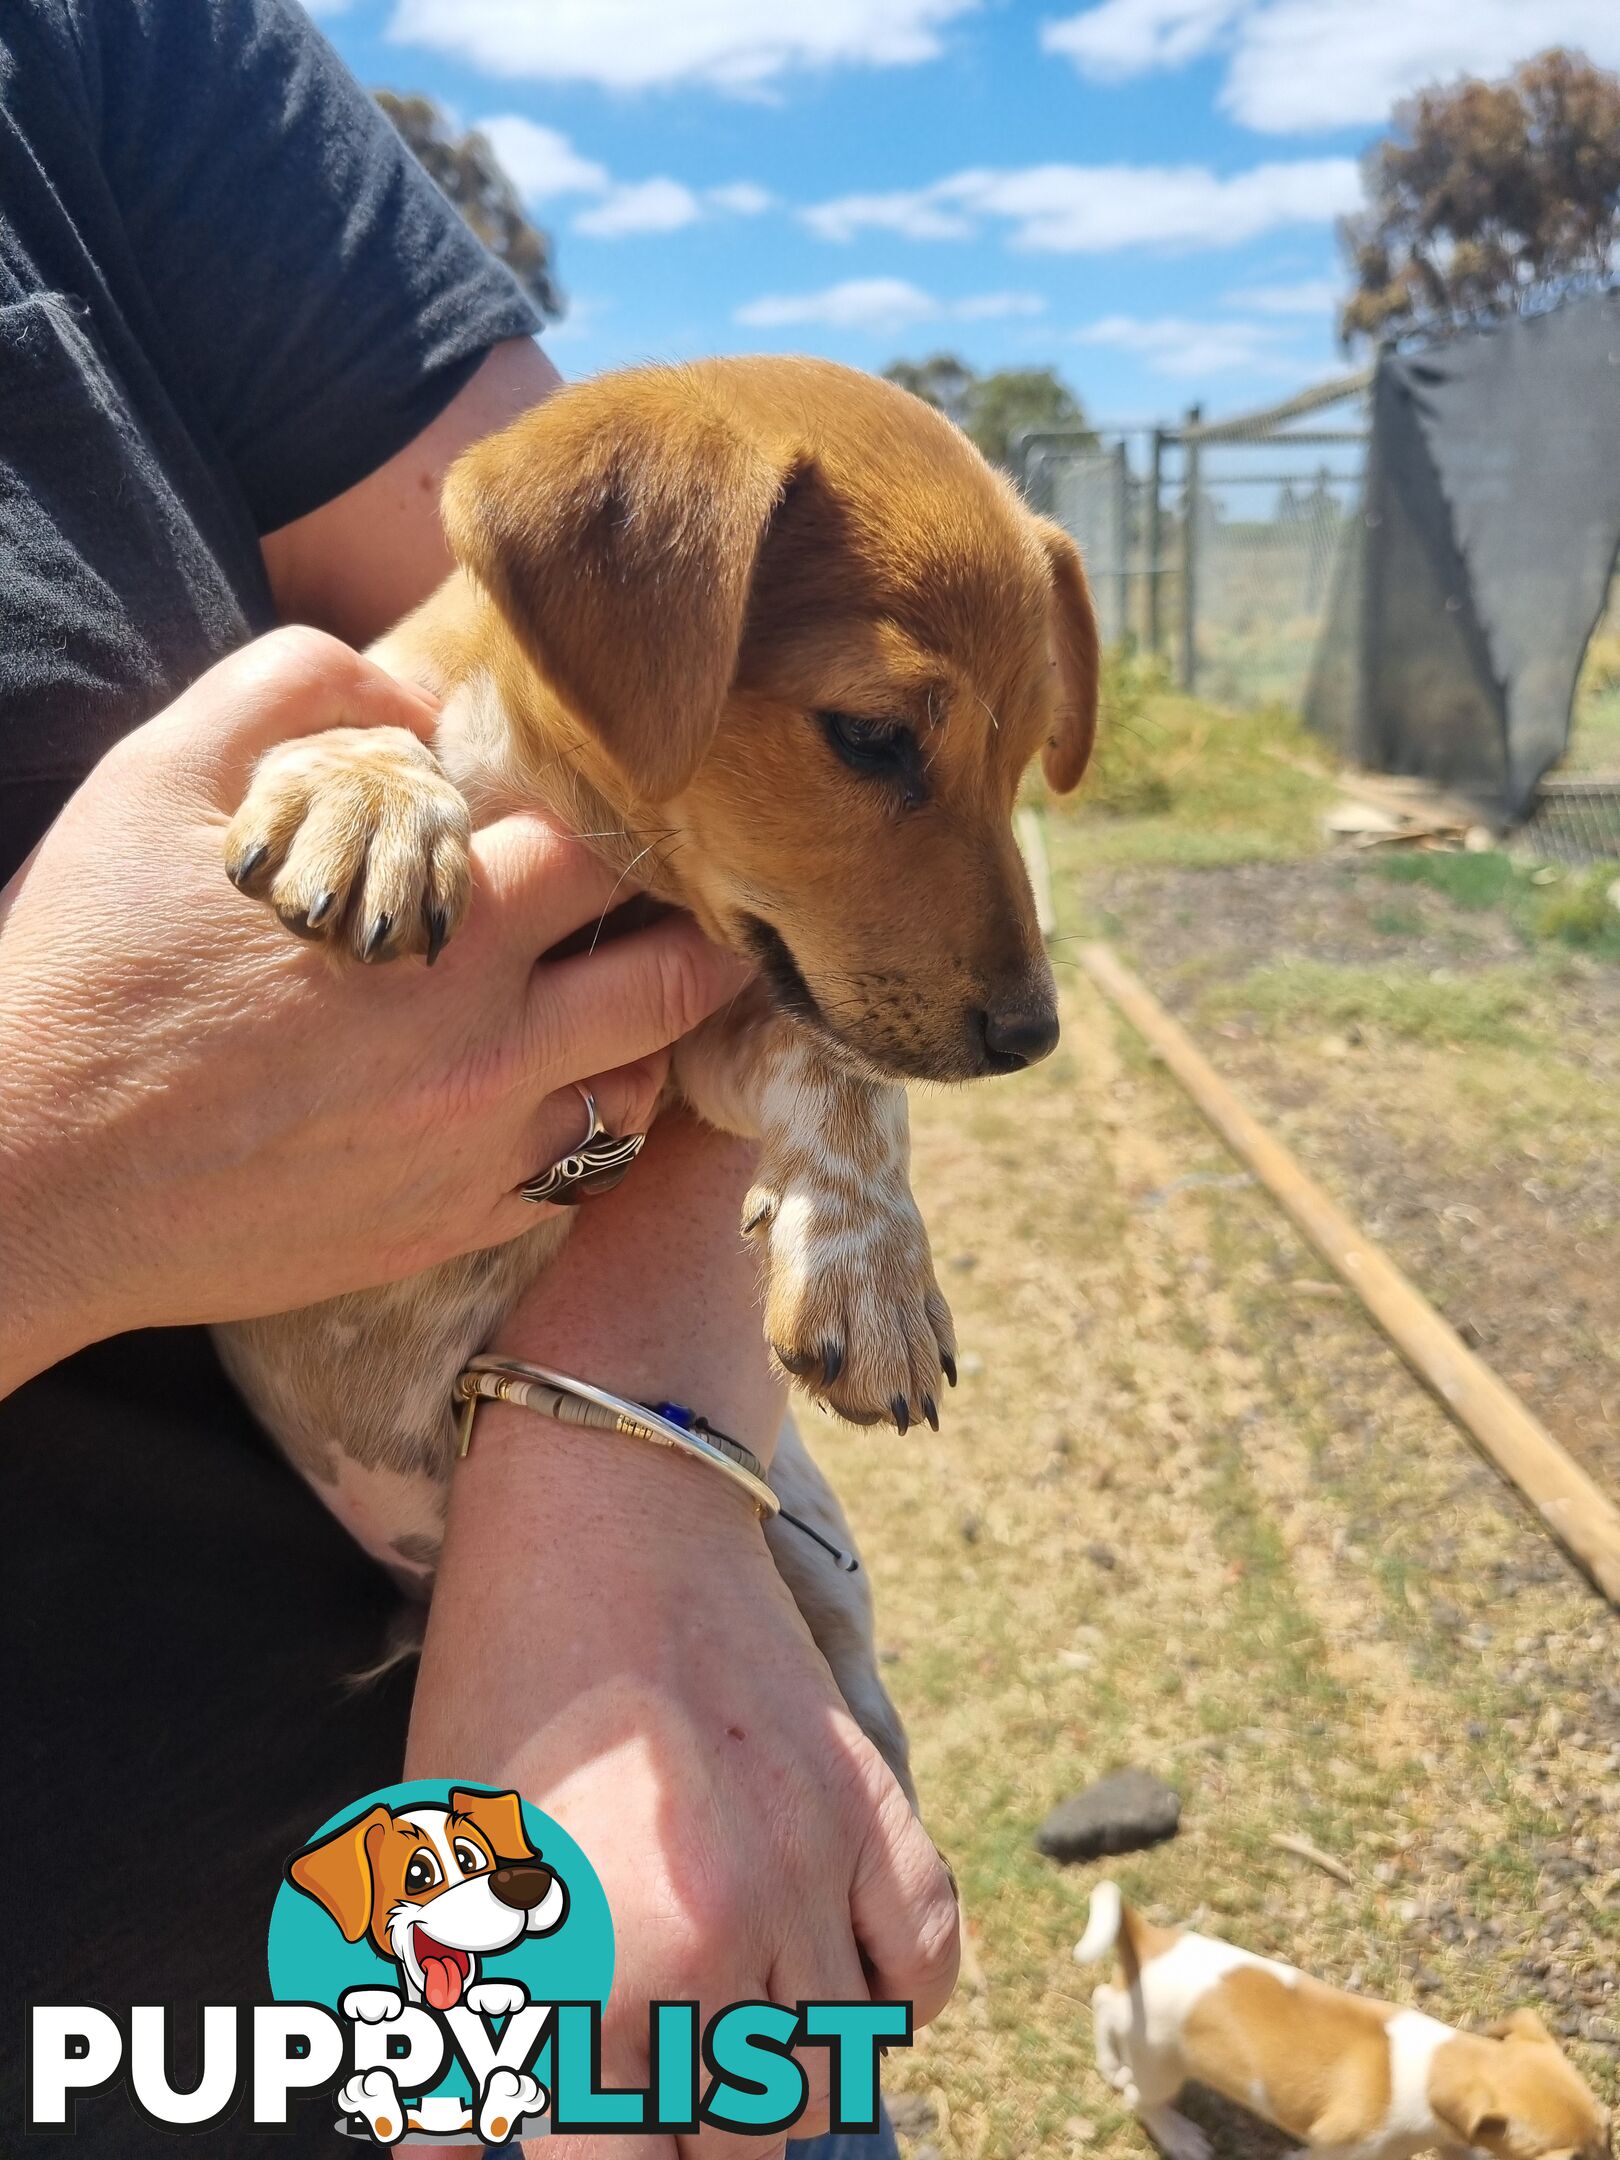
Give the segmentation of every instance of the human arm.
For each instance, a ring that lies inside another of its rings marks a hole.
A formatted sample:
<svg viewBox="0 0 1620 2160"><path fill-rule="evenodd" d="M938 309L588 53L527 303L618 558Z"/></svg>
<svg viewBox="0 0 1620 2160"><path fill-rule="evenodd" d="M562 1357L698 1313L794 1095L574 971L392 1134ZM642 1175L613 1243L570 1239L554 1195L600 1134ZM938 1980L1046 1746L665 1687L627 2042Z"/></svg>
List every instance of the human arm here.
<svg viewBox="0 0 1620 2160"><path fill-rule="evenodd" d="M412 1720L407 1771L509 1783L565 1823L599 1870L614 1914L619 1960L605 2043L608 2076L635 2079L650 1998L698 1999L711 2009L748 1997L912 1999L922 2024L948 1997L957 1962L957 1911L947 1872L891 1775L850 1718L772 1562L749 1504L713 1472L643 1443L559 1427L515 1407L485 1404L457 1472ZM754 1260L735 1230L752 1154L673 1113L660 1120L634 1173L617 1192L585 1208L559 1260L496 1337L496 1350L562 1367L621 1393L687 1399L757 1452L770 1455L782 1401L760 1353ZM623 2160L670 2153L670 2140L631 2141Z"/></svg>
<svg viewBox="0 0 1620 2160"><path fill-rule="evenodd" d="M360 647L374 640L429 594L452 567L437 508L444 474L459 452L551 394L561 384L557 371L532 338L497 343L465 385L418 435L364 478L303 516L267 535L261 545L279 613L284 621L309 622Z"/></svg>

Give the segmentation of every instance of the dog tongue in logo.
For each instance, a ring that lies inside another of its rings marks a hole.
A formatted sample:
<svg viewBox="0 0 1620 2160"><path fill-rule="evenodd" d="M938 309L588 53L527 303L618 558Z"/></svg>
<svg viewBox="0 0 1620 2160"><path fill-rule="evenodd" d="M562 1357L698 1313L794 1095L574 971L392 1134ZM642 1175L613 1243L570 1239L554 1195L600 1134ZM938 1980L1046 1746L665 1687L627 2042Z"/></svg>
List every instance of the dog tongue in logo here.
<svg viewBox="0 0 1620 2160"><path fill-rule="evenodd" d="M442 2012L454 2007L460 1998L469 1963L466 1953L458 1948L443 1946L418 1926L415 1936L415 1947L422 1970L426 1999L431 2008Z"/></svg>

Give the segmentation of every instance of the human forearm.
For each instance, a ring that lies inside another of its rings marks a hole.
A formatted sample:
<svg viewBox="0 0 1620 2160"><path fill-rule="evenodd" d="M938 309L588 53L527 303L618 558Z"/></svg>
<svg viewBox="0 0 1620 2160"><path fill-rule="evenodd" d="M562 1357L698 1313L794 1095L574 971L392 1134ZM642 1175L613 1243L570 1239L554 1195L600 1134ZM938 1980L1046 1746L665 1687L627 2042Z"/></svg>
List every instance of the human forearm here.
<svg viewBox="0 0 1620 2160"><path fill-rule="evenodd" d="M956 1910L946 1872L891 1775L854 1723L772 1559L746 1497L706 1467L634 1439L561 1428L518 1408L482 1406L469 1454L458 1463L411 1727L408 1774L493 1780L520 1790L577 1835L602 1879L614 1916L619 1958L605 2044L606 2075L633 2083L643 2066L648 2000L679 1996L713 2006L758 1996L911 1999L922 2024L948 1996L956 1959ZM675 1117L660 1121L635 1172L609 1201L588 1203L564 1256L493 1348L561 1368L632 1396L677 1396L762 1453L770 1451L782 1405L761 1340L753 1260L736 1227L751 1171L749 1150ZM814 2091L825 2063L806 2062ZM800 2130L818 2126L817 2099ZM676 2145L648 2141L660 2160Z"/></svg>

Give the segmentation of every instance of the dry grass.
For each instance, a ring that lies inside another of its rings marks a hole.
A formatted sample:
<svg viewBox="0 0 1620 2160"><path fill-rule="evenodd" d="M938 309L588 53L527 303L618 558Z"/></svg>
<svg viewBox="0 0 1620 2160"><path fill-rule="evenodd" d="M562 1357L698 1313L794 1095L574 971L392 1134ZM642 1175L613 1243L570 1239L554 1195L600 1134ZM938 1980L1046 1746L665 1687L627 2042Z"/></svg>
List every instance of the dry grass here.
<svg viewBox="0 0 1620 2160"><path fill-rule="evenodd" d="M1598 2034L1571 2044L1601 2091L1619 2098L1620 1689L1614 1686L1620 1630L1311 1257L1075 970L1064 968L1065 1045L1031 1075L917 1103L917 1177L966 1354L941 1435L813 1434L867 1546L890 1682L908 1719L929 1826L959 1869L970 1930L969 1973L950 2010L893 2069L917 2152L980 2160L1147 2152L1092 2067L1088 2001L1096 1978L1069 1960L1097 1868L1058 1869L1034 1854L1030 1833L1055 1800L1115 1765L1139 1762L1178 1785L1185 1827L1174 1843L1110 1867L1155 1917L1188 1919L1325 1975L1465 2021L1530 1999ZM1301 804L1326 792L1296 742L1222 736L1227 768L1182 779L1179 808L1056 824L1051 838L1070 932L1082 920L1075 867L1098 847L1108 862L1315 849ZM1488 1039L1459 1054L1420 1030L1401 1053L1449 1074L1446 1116L1473 1095L1508 1119L1521 1047ZM1273 1848L1273 1832L1299 1831L1353 1869L1348 1889ZM1228 2156L1269 2150L1259 2131L1205 2114Z"/></svg>

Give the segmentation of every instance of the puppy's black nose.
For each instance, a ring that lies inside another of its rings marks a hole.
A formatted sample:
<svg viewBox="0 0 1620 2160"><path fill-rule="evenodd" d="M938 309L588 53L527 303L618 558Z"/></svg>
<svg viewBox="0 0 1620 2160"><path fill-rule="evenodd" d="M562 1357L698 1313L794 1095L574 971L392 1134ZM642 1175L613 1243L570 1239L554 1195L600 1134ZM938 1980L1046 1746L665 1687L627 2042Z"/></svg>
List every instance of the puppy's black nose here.
<svg viewBox="0 0 1620 2160"><path fill-rule="evenodd" d="M1059 1038L1059 1022L1054 1008L1042 1006L986 1012L982 1017L982 1033L991 1069L1004 1072L1019 1069L1045 1058L1055 1047Z"/></svg>
<svg viewBox="0 0 1620 2160"><path fill-rule="evenodd" d="M513 1864L496 1867L490 1878L490 1889L499 1901L515 1910L528 1911L541 1904L550 1890L553 1878L550 1869L539 1865Z"/></svg>

